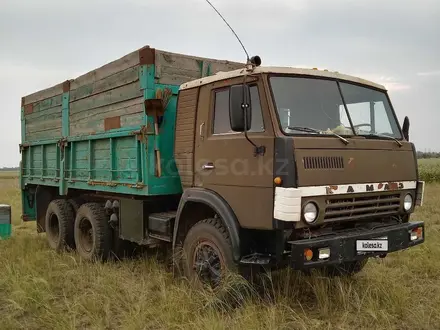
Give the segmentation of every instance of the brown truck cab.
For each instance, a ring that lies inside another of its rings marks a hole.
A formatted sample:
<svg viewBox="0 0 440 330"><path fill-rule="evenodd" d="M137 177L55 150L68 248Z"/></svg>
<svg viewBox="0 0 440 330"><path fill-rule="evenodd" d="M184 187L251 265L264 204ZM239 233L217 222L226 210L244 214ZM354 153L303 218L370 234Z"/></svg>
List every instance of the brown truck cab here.
<svg viewBox="0 0 440 330"><path fill-rule="evenodd" d="M216 211L212 218L205 220L205 228L187 232L182 240L190 261L187 267L207 270L208 259L200 261L197 268L197 249L205 249L218 266L263 265L270 267L289 267L302 270L317 268L352 274L362 269L369 257L385 257L388 253L412 247L424 242L424 222L409 220L416 206L422 205L424 183L419 180L415 146L408 139L409 119L405 118L404 125L400 126L385 87L363 79L324 70L258 66L258 60L245 68L217 74L182 84L178 95L175 144L175 158L183 188L183 192L176 220L174 245L178 243L179 222L183 220L182 209L192 204L192 211L186 214L201 219L206 205L211 205Z"/></svg>

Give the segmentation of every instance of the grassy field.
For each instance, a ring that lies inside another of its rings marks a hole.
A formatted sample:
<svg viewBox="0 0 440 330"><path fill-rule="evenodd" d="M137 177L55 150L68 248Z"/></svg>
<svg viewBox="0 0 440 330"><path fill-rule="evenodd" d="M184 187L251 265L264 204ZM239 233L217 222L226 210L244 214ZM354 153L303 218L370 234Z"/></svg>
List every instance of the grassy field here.
<svg viewBox="0 0 440 330"><path fill-rule="evenodd" d="M440 329L440 262L437 258L440 253L440 245L437 240L440 230L440 214L437 206L440 202L440 184L432 183L427 186L425 205L415 213L414 219L426 220L426 243L413 249L393 254L384 259L371 261L361 273L350 279L342 278L303 277L294 272L284 272L272 275L267 297L243 290L230 291L239 305L228 308L221 304L223 300L208 293L194 291L182 280L177 279L161 264L155 261L154 257L103 264L93 264L81 261L74 253L57 254L48 248L44 235L35 234L35 224L20 224L20 197L16 175L0 173L0 203L12 204L13 211L13 238L0 242L0 329L355 329ZM438 172L438 166L432 161L421 161L421 172L425 176L429 175L429 167Z"/></svg>
<svg viewBox="0 0 440 330"><path fill-rule="evenodd" d="M436 182L440 182L440 159L420 159L419 162L419 166L421 179L429 183Z"/></svg>

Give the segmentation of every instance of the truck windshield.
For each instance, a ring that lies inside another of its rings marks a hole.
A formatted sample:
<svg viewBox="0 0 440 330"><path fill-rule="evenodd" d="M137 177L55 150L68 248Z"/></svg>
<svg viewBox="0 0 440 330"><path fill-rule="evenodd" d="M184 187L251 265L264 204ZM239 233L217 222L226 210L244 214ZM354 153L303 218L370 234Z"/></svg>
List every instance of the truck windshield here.
<svg viewBox="0 0 440 330"><path fill-rule="evenodd" d="M287 134L329 134L336 133L343 136L362 135L378 138L401 138L400 131L385 93L374 89L353 84L326 79L282 76L271 76L270 83L282 129Z"/></svg>

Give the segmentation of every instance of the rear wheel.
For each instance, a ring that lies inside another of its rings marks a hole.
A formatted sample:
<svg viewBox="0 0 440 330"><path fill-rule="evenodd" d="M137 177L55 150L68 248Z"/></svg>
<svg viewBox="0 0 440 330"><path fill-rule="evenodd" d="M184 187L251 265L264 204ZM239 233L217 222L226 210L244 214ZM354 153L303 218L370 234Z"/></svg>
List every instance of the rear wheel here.
<svg viewBox="0 0 440 330"><path fill-rule="evenodd" d="M231 240L227 231L224 227L219 219L213 218L209 218L198 222L190 229L184 241L183 247L184 275L196 286L209 286L215 289L224 278L225 270L236 271L236 266L233 260Z"/></svg>
<svg viewBox="0 0 440 330"><path fill-rule="evenodd" d="M106 260L110 257L112 242L112 232L108 223L108 217L103 207L97 203L87 203L80 206L76 215L74 229L74 234L77 251L82 258L89 260Z"/></svg>
<svg viewBox="0 0 440 330"><path fill-rule="evenodd" d="M49 246L57 251L61 251L67 249L72 249L75 247L74 240L74 215L72 207L66 200L59 199L51 201L46 211L45 224L46 235Z"/></svg>
<svg viewBox="0 0 440 330"><path fill-rule="evenodd" d="M86 202L80 198L71 198L73 199L69 199L68 201L72 207L74 211L76 217L76 214L80 206Z"/></svg>

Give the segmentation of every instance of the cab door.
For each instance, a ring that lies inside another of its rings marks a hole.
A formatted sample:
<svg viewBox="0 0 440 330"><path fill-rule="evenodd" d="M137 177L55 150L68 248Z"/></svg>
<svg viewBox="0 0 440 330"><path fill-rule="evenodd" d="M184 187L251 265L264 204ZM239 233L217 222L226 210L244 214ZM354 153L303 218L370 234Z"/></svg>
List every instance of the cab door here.
<svg viewBox="0 0 440 330"><path fill-rule="evenodd" d="M261 80L254 79L250 83L252 120L248 137L256 145L265 147L264 154L255 155L255 148L246 138L244 133L231 131L229 116L229 96L231 84L240 84L244 81L242 77L234 80L220 81L200 87L199 101L197 113L194 166L194 178L195 186L211 189L221 195L232 208L236 215L242 227L249 228L271 229L273 216L273 176L274 136L264 86Z"/></svg>

